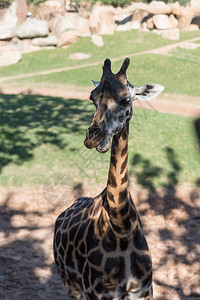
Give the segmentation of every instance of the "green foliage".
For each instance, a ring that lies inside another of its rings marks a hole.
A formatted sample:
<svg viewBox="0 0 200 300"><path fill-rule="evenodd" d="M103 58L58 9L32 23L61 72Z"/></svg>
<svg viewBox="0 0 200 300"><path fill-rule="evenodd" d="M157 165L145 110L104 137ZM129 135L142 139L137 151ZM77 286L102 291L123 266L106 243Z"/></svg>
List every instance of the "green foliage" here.
<svg viewBox="0 0 200 300"><path fill-rule="evenodd" d="M8 8L12 2L14 0L0 0L0 9Z"/></svg>
<svg viewBox="0 0 200 300"><path fill-rule="evenodd" d="M100 0L101 3L107 5L111 5L115 7L116 7L118 6L123 7L131 3L133 1L127 0Z"/></svg>
<svg viewBox="0 0 200 300"><path fill-rule="evenodd" d="M172 3L179 2L181 6L182 5L186 5L185 4L190 2L190 0L160 0L165 3ZM149 3L153 1L153 0L143 0L142 2ZM154 0L155 1L161 1L159 0Z"/></svg>
<svg viewBox="0 0 200 300"><path fill-rule="evenodd" d="M34 6L38 6L38 5L47 1L48 0L28 0L28 5L33 4Z"/></svg>

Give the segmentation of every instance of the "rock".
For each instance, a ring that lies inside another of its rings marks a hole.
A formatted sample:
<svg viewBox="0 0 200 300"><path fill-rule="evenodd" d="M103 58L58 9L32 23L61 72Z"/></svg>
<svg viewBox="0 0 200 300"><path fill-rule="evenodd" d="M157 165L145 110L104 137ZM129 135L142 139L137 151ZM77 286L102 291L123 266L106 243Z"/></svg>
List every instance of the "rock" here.
<svg viewBox="0 0 200 300"><path fill-rule="evenodd" d="M152 30L153 28L154 30L154 24L153 17L149 18L148 18L146 22L147 24L147 28Z"/></svg>
<svg viewBox="0 0 200 300"><path fill-rule="evenodd" d="M4 40L11 39L15 36L16 36L16 34L17 28L15 24L9 23L0 23L0 40Z"/></svg>
<svg viewBox="0 0 200 300"><path fill-rule="evenodd" d="M16 22L19 24L23 24L21 23L25 22L27 15L28 9L27 0L15 0L17 4L16 13L18 21Z"/></svg>
<svg viewBox="0 0 200 300"><path fill-rule="evenodd" d="M156 14L161 14L167 10L167 7L168 5L162 1L152 1L151 3L150 1L149 7L151 11L155 11Z"/></svg>
<svg viewBox="0 0 200 300"><path fill-rule="evenodd" d="M200 47L200 44L196 43L184 42L180 44L179 47L185 49L190 50L194 50Z"/></svg>
<svg viewBox="0 0 200 300"><path fill-rule="evenodd" d="M143 32L148 32L149 30L147 26L147 22L143 22L141 25L141 28Z"/></svg>
<svg viewBox="0 0 200 300"><path fill-rule="evenodd" d="M100 21L100 28L99 33L102 34L113 34L115 29L115 26L114 15L111 9L104 8L101 12L99 16L100 18L99 23Z"/></svg>
<svg viewBox="0 0 200 300"><path fill-rule="evenodd" d="M7 9L0 10L0 23L3 22L5 26L5 24L12 24L17 25L22 23L26 20L27 12L27 1L25 0L13 0L11 4L9 5ZM3 3L5 3L4 0Z"/></svg>
<svg viewBox="0 0 200 300"><path fill-rule="evenodd" d="M161 35L163 32L163 30L153 29L152 32L156 34Z"/></svg>
<svg viewBox="0 0 200 300"><path fill-rule="evenodd" d="M78 34L78 35L83 37L86 36L90 36L91 34L89 23L89 20L78 15L79 14L72 13L68 13L67 16L68 18L72 23L74 27L74 29Z"/></svg>
<svg viewBox="0 0 200 300"><path fill-rule="evenodd" d="M119 24L116 28L116 31L127 31L132 29L132 23L131 22L127 22L127 23L120 25Z"/></svg>
<svg viewBox="0 0 200 300"><path fill-rule="evenodd" d="M83 37L86 36L90 36L91 34L89 23L89 19L88 21L87 19L80 16L76 19L76 20L75 24L74 22L75 30L79 35Z"/></svg>
<svg viewBox="0 0 200 300"><path fill-rule="evenodd" d="M56 46L58 41L57 37L53 35L50 36L42 38L35 38L32 40L32 44L36 46Z"/></svg>
<svg viewBox="0 0 200 300"><path fill-rule="evenodd" d="M66 31L62 33L58 40L57 46L59 47L66 46L72 43L75 43L77 41L78 37L78 35L73 31Z"/></svg>
<svg viewBox="0 0 200 300"><path fill-rule="evenodd" d="M91 2L87 1L80 1L79 11L78 11L80 16L84 18L89 19L92 8L92 0Z"/></svg>
<svg viewBox="0 0 200 300"><path fill-rule="evenodd" d="M16 46L10 45L8 46L4 46L0 47L0 66L5 66L17 63L19 61L23 58L22 57Z"/></svg>
<svg viewBox="0 0 200 300"><path fill-rule="evenodd" d="M193 19L200 16L200 0L192 0L184 6L181 6L181 9L179 13L176 13L177 19L178 17L179 25L179 29L182 30L189 30L190 24L192 23Z"/></svg>
<svg viewBox="0 0 200 300"><path fill-rule="evenodd" d="M131 24L131 29L137 29L137 30L141 29L141 23L138 21L132 21Z"/></svg>
<svg viewBox="0 0 200 300"><path fill-rule="evenodd" d="M177 28L178 26L178 21L172 13L169 17L169 20L171 24L171 28Z"/></svg>
<svg viewBox="0 0 200 300"><path fill-rule="evenodd" d="M195 31L199 30L199 26L196 24L190 24L189 27L189 31Z"/></svg>
<svg viewBox="0 0 200 300"><path fill-rule="evenodd" d="M46 1L39 1L41 2L38 6L37 4L37 8L34 13L35 17L41 20L45 20L49 22L51 22L51 20L60 15L64 15L65 11L64 6L64 1L62 0L48 0Z"/></svg>
<svg viewBox="0 0 200 300"><path fill-rule="evenodd" d="M65 17L58 15L54 20L50 28L54 35L55 35L59 38L65 31L69 31L74 30L74 26L72 22L69 18L65 18Z"/></svg>
<svg viewBox="0 0 200 300"><path fill-rule="evenodd" d="M116 31L127 31L133 29L133 27L138 25L139 22L135 21L132 22L132 14L123 14L120 16L115 16L115 23L117 24Z"/></svg>
<svg viewBox="0 0 200 300"><path fill-rule="evenodd" d="M179 40L180 36L180 32L178 28L176 28L172 29L163 31L163 33L161 35L162 37L167 39L174 40Z"/></svg>
<svg viewBox="0 0 200 300"><path fill-rule="evenodd" d="M23 53L28 53L36 51L41 50L41 48L42 47L38 46L32 44L32 40L31 39L27 39L19 40L19 38L17 42L16 40L15 43L17 46L20 53L25 54Z"/></svg>
<svg viewBox="0 0 200 300"><path fill-rule="evenodd" d="M47 36L48 34L48 25L46 21L34 19L28 19L21 25L19 27L17 31L17 36L22 39L26 38L43 37Z"/></svg>
<svg viewBox="0 0 200 300"><path fill-rule="evenodd" d="M5 11L5 13L1 19L1 22L5 24L12 24L17 25L18 21L17 15L16 10L17 12L17 2L15 1L13 1Z"/></svg>
<svg viewBox="0 0 200 300"><path fill-rule="evenodd" d="M104 6L96 5L92 10L90 16L89 22L91 31L94 35L96 33L103 34L113 34L115 29L114 10L113 8L108 6Z"/></svg>
<svg viewBox="0 0 200 300"><path fill-rule="evenodd" d="M91 55L80 52L78 53L76 53L70 54L69 58L72 59L77 59L82 60L83 59L87 59L91 57Z"/></svg>
<svg viewBox="0 0 200 300"><path fill-rule="evenodd" d="M135 10L132 17L132 21L137 21L141 24L144 19L146 19L146 18L149 14L148 12L141 10Z"/></svg>
<svg viewBox="0 0 200 300"><path fill-rule="evenodd" d="M159 15L154 15L153 17L153 21L156 28L161 30L166 29L171 29L172 27L172 25L171 24L168 16L163 14L157 14Z"/></svg>
<svg viewBox="0 0 200 300"><path fill-rule="evenodd" d="M96 34L93 34L91 37L92 42L97 46L100 47L102 47L104 44L103 40L101 36Z"/></svg>

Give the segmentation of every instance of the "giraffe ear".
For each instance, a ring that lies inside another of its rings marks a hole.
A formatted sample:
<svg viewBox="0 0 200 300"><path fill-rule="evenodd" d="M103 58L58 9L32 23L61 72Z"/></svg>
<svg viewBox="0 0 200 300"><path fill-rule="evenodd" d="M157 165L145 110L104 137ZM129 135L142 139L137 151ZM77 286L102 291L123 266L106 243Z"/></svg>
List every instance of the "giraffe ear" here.
<svg viewBox="0 0 200 300"><path fill-rule="evenodd" d="M95 87L98 87L100 83L101 82L97 81L92 80L93 83Z"/></svg>
<svg viewBox="0 0 200 300"><path fill-rule="evenodd" d="M165 88L161 85L152 83L148 83L148 84L139 87L135 87L135 91L134 100L148 101L158 96L164 89Z"/></svg>

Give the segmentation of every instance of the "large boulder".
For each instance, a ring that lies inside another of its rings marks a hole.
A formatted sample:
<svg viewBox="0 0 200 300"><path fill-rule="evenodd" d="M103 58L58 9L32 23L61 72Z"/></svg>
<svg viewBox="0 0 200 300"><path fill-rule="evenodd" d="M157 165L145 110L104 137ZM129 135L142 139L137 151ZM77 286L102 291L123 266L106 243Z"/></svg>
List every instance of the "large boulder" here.
<svg viewBox="0 0 200 300"><path fill-rule="evenodd" d="M21 25L20 25L17 31L17 36L22 39L27 38L44 37L48 35L48 24L47 22L43 20L33 19L28 19Z"/></svg>
<svg viewBox="0 0 200 300"><path fill-rule="evenodd" d="M154 29L154 22L153 17L151 17L146 20L147 26L147 28L151 30Z"/></svg>
<svg viewBox="0 0 200 300"><path fill-rule="evenodd" d="M114 10L112 7L108 6L104 6L96 5L92 10L90 16L90 20L89 18L91 32L94 34L96 33L103 34L113 34L116 26L115 24L114 15Z"/></svg>
<svg viewBox="0 0 200 300"><path fill-rule="evenodd" d="M59 38L64 32L74 30L74 26L72 22L69 18L66 18L63 16L58 15L50 25L50 28L54 35L58 37Z"/></svg>
<svg viewBox="0 0 200 300"><path fill-rule="evenodd" d="M172 13L169 17L169 20L171 24L171 28L177 28L178 26L178 21L176 17L175 19L175 17Z"/></svg>
<svg viewBox="0 0 200 300"><path fill-rule="evenodd" d="M16 37L16 34L17 28L15 24L9 23L0 23L0 40L7 40L12 39L15 35Z"/></svg>
<svg viewBox="0 0 200 300"><path fill-rule="evenodd" d="M62 0L48 0L46 1L39 1L42 2L38 5L36 10L35 11L35 17L41 20L45 20L49 22L57 16L60 15L64 15L65 11L64 6L64 1Z"/></svg>
<svg viewBox="0 0 200 300"><path fill-rule="evenodd" d="M58 47L67 46L72 43L75 43L77 41L78 37L78 35L73 31L66 31L62 33L59 38L58 41L57 45Z"/></svg>
<svg viewBox="0 0 200 300"><path fill-rule="evenodd" d="M73 25L74 29L77 33L78 35L83 37L86 36L90 36L91 34L89 23L89 20L81 16L77 13L68 13L66 17Z"/></svg>
<svg viewBox="0 0 200 300"><path fill-rule="evenodd" d="M17 4L16 13L18 21L17 22L18 24L22 24L26 19L28 10L27 0L15 0Z"/></svg>
<svg viewBox="0 0 200 300"><path fill-rule="evenodd" d="M16 15L17 7L17 2L15 1L13 1L10 6L6 9L4 9L4 14L1 16L0 21L5 24L7 23L9 24L13 24L17 25L18 21L17 14Z"/></svg>
<svg viewBox="0 0 200 300"><path fill-rule="evenodd" d="M22 57L19 51L15 45L7 45L0 47L0 66L5 66L17 63L19 61L23 58Z"/></svg>
<svg viewBox="0 0 200 300"><path fill-rule="evenodd" d="M35 38L32 40L32 44L36 46L42 46L40 47L49 46L56 46L58 42L58 38L56 36L52 35L47 37L41 38Z"/></svg>
<svg viewBox="0 0 200 300"><path fill-rule="evenodd" d="M4 23L5 24L13 24L15 25L23 23L26 19L28 6L27 8L27 1L25 0L13 0L11 4L7 7L9 8L0 9L0 22Z"/></svg>
<svg viewBox="0 0 200 300"><path fill-rule="evenodd" d="M84 18L85 18L89 19L93 4L92 5L92 1L80 1L79 3L79 7L78 11L79 15L83 17Z"/></svg>
<svg viewBox="0 0 200 300"><path fill-rule="evenodd" d="M14 41L13 41L16 45L20 53L25 54L23 53L28 53L36 51L41 50L41 48L42 47L38 46L32 44L32 40L30 39L25 39L19 40L21 39L14 38Z"/></svg>
<svg viewBox="0 0 200 300"><path fill-rule="evenodd" d="M137 30L141 29L141 23L138 21L133 21L131 22L132 26L131 24L131 29L137 29Z"/></svg>
<svg viewBox="0 0 200 300"><path fill-rule="evenodd" d="M157 14L159 15L154 15L153 17L153 21L156 28L160 30L167 29L171 29L172 27L172 25L171 24L168 16L163 14Z"/></svg>
<svg viewBox="0 0 200 300"><path fill-rule="evenodd" d="M120 24L116 27L116 31L128 31L132 29L132 22L128 22L124 24Z"/></svg>
<svg viewBox="0 0 200 300"><path fill-rule="evenodd" d="M102 47L104 44L103 40L101 36L96 34L93 34L91 37L92 43L96 45L98 47Z"/></svg>
<svg viewBox="0 0 200 300"><path fill-rule="evenodd" d="M182 30L189 30L190 25L192 21L195 17L199 17L200 15L200 0L191 0L187 5L183 6L180 7L180 11L177 11L176 15L178 19L179 25L179 29Z"/></svg>
<svg viewBox="0 0 200 300"><path fill-rule="evenodd" d="M190 24L188 28L189 31L198 31L199 30L199 26L196 24Z"/></svg>

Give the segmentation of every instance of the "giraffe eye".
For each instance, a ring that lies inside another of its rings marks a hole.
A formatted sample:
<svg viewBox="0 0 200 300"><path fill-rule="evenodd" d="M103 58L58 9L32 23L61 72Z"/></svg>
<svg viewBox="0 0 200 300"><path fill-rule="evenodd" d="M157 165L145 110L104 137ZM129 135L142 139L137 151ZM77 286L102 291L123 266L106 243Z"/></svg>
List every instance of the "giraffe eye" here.
<svg viewBox="0 0 200 300"><path fill-rule="evenodd" d="M129 97L125 97L121 99L120 102L121 105L125 105L129 103L130 103L130 98Z"/></svg>

